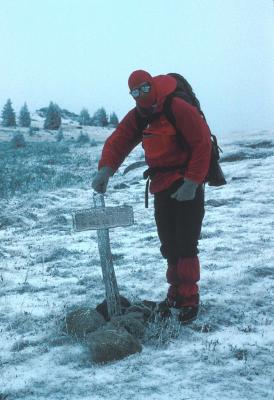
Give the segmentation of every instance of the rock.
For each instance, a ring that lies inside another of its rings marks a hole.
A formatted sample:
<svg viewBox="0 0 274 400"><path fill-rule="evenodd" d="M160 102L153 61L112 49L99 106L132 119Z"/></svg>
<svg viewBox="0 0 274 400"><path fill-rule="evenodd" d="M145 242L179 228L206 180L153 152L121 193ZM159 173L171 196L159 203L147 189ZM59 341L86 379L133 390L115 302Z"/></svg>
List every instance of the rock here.
<svg viewBox="0 0 274 400"><path fill-rule="evenodd" d="M80 308L69 313L66 317L66 330L68 334L71 334L79 338L84 338L87 334L95 331L106 323L102 315L93 309L85 308Z"/></svg>
<svg viewBox="0 0 274 400"><path fill-rule="evenodd" d="M96 310L106 319L104 320L109 320L108 312L107 307L107 303L105 299L103 302L98 305L97 304ZM127 308L130 307L131 304L130 303L125 297L121 296L120 297L121 306L122 310L122 313L124 313Z"/></svg>
<svg viewBox="0 0 274 400"><path fill-rule="evenodd" d="M142 311L138 308L136 306L132 306L125 310L125 315L126 317L129 313L131 317L136 319L142 322L146 321L145 320L143 311Z"/></svg>
<svg viewBox="0 0 274 400"><path fill-rule="evenodd" d="M123 183L121 183L114 185L113 188L116 189L125 189L129 187L127 184Z"/></svg>
<svg viewBox="0 0 274 400"><path fill-rule="evenodd" d="M144 303L138 303L140 304L135 304L126 309L125 314L135 314L135 318L140 319L140 318L144 321L146 322L150 318L153 313L153 310L149 307L143 304Z"/></svg>
<svg viewBox="0 0 274 400"><path fill-rule="evenodd" d="M91 353L92 360L97 363L103 363L116 360L122 359L130 355L141 351L142 347L139 341L124 328L119 329L115 329L112 324L107 324L107 326L97 330L97 331L86 336L86 343Z"/></svg>
<svg viewBox="0 0 274 400"><path fill-rule="evenodd" d="M115 327L119 329L119 328L123 328L135 337L139 338L143 337L145 329L145 327L142 320L143 319L141 314L133 313L128 313L128 314L117 316L112 317L110 323Z"/></svg>
<svg viewBox="0 0 274 400"><path fill-rule="evenodd" d="M157 306L157 302L148 300L143 300L141 304L142 304L150 309L152 310L150 311L154 311L155 310Z"/></svg>
<svg viewBox="0 0 274 400"><path fill-rule="evenodd" d="M143 167L147 165L146 162L147 161L139 161L132 163L132 164L125 168L124 173L123 171L123 175L127 174L130 171L136 169L140 167Z"/></svg>
<svg viewBox="0 0 274 400"><path fill-rule="evenodd" d="M31 346L31 342L28 340L20 340L16 342L15 342L11 348L11 351L15 352L16 351L21 352L19 351L23 350L28 347ZM0 398L1 400L1 396Z"/></svg>

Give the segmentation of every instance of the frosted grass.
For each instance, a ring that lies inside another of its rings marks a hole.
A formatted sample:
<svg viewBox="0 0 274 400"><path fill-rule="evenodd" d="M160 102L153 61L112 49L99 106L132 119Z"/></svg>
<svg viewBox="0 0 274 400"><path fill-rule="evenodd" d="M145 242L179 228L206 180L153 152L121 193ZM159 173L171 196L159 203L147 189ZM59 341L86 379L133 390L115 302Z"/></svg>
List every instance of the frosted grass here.
<svg viewBox="0 0 274 400"><path fill-rule="evenodd" d="M273 353L274 339L273 333L274 207L273 148L274 132L258 132L224 139L220 144L224 151L222 166L229 184L221 188L206 188L206 213L200 242L201 276L201 310L199 318L189 326L183 327L178 324L175 316L165 324L159 322L150 324L143 343L143 352L114 363L99 366L92 363L86 348L63 333L61 328L67 311L79 306L94 306L104 299L104 292L97 245L96 231L73 233L71 216L72 210L92 207L91 177L96 168L101 146L76 148L65 141L64 151L45 142L37 155L28 145L15 161L12 151L5 153L5 182L13 176L14 171L24 165L23 178L35 166L36 176L32 182L20 186L1 199L0 238L0 305L1 359L0 392L9 399L45 399L49 400L84 399L141 399L164 400L168 398L179 400L273 399L274 387ZM124 177L123 170L132 163L143 159L143 151L137 147L111 181L106 200L108 206L127 204L134 207L135 223L132 227L110 229L110 239L120 293L131 300L162 300L166 294L165 262L160 256L151 196L149 209L144 209L144 183L142 179L142 168L131 169ZM50 166L53 172L45 178L42 173L52 153L56 163ZM76 177L62 181L62 170ZM58 173L61 180L59 186L53 182ZM122 183L128 184L124 189L114 189Z"/></svg>

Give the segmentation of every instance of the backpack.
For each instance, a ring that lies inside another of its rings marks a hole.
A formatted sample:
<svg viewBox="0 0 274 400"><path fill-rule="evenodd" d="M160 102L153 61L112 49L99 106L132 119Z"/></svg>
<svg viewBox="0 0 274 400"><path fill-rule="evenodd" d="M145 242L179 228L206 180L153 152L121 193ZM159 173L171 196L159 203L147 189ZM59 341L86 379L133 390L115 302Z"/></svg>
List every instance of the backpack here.
<svg viewBox="0 0 274 400"><path fill-rule="evenodd" d="M190 85L184 77L176 73L169 73L168 75L176 79L177 83L177 86L174 92L167 96L163 108L163 112L143 119L136 108L136 119L139 130L142 131L148 123L157 118L163 113L171 124L175 127L177 141L179 146L184 149L188 149L189 145L181 133L176 129L175 118L172 112L171 105L173 97L177 97L181 98L190 104L197 108L202 117L205 121L207 123L206 119L202 111L198 100ZM211 155L209 169L206 177L203 183L208 183L209 186L221 186L227 184L222 170L219 164L220 155L219 151L222 151L218 145L216 136L212 134L209 129L211 140ZM156 172L156 168L158 171L165 169L157 166L152 173ZM149 176L151 172L151 169L146 171L145 176Z"/></svg>

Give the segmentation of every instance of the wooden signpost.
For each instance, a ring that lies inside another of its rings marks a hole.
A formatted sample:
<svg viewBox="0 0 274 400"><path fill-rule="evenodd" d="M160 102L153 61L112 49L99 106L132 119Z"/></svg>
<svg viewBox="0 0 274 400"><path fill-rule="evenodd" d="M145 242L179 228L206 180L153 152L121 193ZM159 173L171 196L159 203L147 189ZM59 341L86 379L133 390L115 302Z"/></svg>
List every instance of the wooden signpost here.
<svg viewBox="0 0 274 400"><path fill-rule="evenodd" d="M107 306L109 316L117 315L121 315L121 308L119 292L114 269L110 245L109 232L109 228L112 228L124 226L129 226L134 223L133 210L131 206L105 207L104 195L95 193L93 197L94 207L89 209L77 211L73 215L73 223L75 231L93 230L97 230L98 246L103 278L105 286Z"/></svg>

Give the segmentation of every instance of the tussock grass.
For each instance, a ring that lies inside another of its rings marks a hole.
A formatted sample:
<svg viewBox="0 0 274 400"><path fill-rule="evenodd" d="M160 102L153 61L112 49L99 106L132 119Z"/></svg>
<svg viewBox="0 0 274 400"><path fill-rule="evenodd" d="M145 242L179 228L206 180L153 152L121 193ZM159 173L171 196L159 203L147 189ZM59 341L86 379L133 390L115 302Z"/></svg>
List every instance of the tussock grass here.
<svg viewBox="0 0 274 400"><path fill-rule="evenodd" d="M57 188L86 185L91 180L91 161L88 153L79 152L75 146L68 144L49 142L29 142L26 147L16 148L12 147L10 143L2 142L0 145L0 198L8 198L20 193L35 192L42 190L53 190Z"/></svg>

